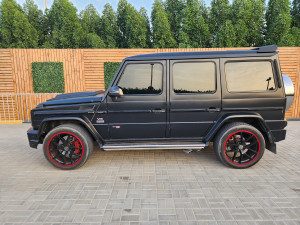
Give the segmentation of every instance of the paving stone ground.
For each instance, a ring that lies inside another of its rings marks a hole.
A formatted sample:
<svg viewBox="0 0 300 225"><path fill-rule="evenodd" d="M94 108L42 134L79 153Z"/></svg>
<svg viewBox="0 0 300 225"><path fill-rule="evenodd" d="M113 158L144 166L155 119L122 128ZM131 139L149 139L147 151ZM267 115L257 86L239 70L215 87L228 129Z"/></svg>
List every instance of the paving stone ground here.
<svg viewBox="0 0 300 225"><path fill-rule="evenodd" d="M234 225L259 224L263 225L276 224L300 224L300 122L289 122L287 140L279 143L277 156L267 150L261 161L252 168L241 170L227 168L217 161L211 149L189 154L179 150L151 151L131 151L111 152L95 151L87 163L80 169L73 171L62 171L52 167L45 159L40 146L37 150L29 148L26 135L29 124L17 125L0 125L0 224L126 224L164 225L223 224Z"/></svg>

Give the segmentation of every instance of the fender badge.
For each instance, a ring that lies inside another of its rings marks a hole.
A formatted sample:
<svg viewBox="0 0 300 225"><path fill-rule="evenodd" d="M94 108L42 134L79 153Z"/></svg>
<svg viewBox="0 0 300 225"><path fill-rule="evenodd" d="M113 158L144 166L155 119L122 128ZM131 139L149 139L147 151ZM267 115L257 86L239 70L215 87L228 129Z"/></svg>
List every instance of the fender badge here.
<svg viewBox="0 0 300 225"><path fill-rule="evenodd" d="M102 118L97 118L96 122L97 124L101 124L105 123L104 119Z"/></svg>

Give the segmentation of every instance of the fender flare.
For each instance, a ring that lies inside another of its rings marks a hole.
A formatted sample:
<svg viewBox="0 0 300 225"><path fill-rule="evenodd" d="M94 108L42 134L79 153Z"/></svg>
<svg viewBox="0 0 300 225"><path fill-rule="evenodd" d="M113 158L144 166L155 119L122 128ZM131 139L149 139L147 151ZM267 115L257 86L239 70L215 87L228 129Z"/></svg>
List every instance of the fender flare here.
<svg viewBox="0 0 300 225"><path fill-rule="evenodd" d="M224 124L225 123L231 120L235 120L250 119L254 119L259 122L260 127L264 133L265 134L267 147L272 152L276 153L276 145L273 137L269 128L264 120L259 114L255 113L241 113L239 114L226 114L220 117L214 124L207 134L204 139L205 142L210 142L213 138L218 132Z"/></svg>
<svg viewBox="0 0 300 225"><path fill-rule="evenodd" d="M82 125L84 126L97 142L99 145L103 143L104 141L104 140L100 134L97 131L90 121L90 120L85 117L79 118L81 117L50 117L52 118L47 118L42 121L38 131L38 137L40 138L43 131L48 123L54 121L77 121Z"/></svg>

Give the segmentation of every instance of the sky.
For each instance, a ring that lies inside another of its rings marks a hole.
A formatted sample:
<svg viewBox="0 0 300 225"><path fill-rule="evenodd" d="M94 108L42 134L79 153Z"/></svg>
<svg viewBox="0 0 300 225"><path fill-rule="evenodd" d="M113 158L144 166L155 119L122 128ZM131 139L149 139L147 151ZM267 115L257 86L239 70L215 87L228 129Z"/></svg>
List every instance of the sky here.
<svg viewBox="0 0 300 225"><path fill-rule="evenodd" d="M119 0L70 0L75 6L79 11L82 11L87 5L92 4L96 7L99 12L102 12L103 8L103 7L106 3L110 3L116 11L117 7L117 5ZM130 2L138 11L141 7L145 7L147 9L148 13L151 11L154 0L128 0L128 2ZM45 3L44 5L45 0L34 0L35 2L39 7L39 8L44 10L45 8ZM53 2L53 0L47 0L48 9L50 7ZM24 0L17 0L18 3L22 5L26 1ZM203 2L210 2L210 0L206 0Z"/></svg>
<svg viewBox="0 0 300 225"><path fill-rule="evenodd" d="M96 7L99 12L102 12L103 8L103 7L106 3L110 3L113 7L115 9L117 8L118 0L70 0L75 6L79 11L83 10L87 5L92 4ZM141 7L145 7L149 13L150 9L151 10L154 0L128 0L131 4L135 6L135 8L139 10ZM44 10L45 8L44 4L45 0L34 0L35 2L39 7L39 8ZM48 4L48 8L50 7L53 1L54 0L47 0ZM17 0L18 3L22 5L26 1L24 0Z"/></svg>

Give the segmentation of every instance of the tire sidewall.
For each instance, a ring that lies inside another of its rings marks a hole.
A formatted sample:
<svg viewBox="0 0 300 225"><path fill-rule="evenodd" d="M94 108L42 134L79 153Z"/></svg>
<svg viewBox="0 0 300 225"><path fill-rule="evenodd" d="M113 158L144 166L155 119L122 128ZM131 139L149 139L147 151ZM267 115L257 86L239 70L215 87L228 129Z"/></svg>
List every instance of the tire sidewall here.
<svg viewBox="0 0 300 225"><path fill-rule="evenodd" d="M57 168L64 170L70 170L75 169L83 165L86 161L89 155L90 147L87 139L80 132L73 128L71 127L66 126L62 127L59 127L55 128L48 133L44 139L43 150L45 158L54 166ZM50 143L52 139L57 133L60 133L63 132L69 133L74 135L79 139L83 146L84 150L79 162L74 165L70 166L65 166L57 162L50 158L49 147Z"/></svg>
<svg viewBox="0 0 300 225"><path fill-rule="evenodd" d="M262 157L264 153L265 147L265 141L263 136L260 131L253 127L253 126L244 124L246 125L244 125L232 126L232 127L221 133L221 135L218 139L217 147L219 156L218 158L225 164L234 168L238 168L241 169L248 168L256 164ZM224 144L227 140L227 139L231 134L236 132L240 130L248 131L254 134L259 142L259 151L258 155L255 156L255 159L248 163L243 165L244 164L239 165L234 163L229 160L227 155L225 153L225 148Z"/></svg>

